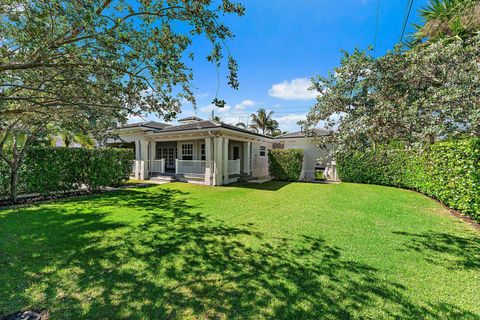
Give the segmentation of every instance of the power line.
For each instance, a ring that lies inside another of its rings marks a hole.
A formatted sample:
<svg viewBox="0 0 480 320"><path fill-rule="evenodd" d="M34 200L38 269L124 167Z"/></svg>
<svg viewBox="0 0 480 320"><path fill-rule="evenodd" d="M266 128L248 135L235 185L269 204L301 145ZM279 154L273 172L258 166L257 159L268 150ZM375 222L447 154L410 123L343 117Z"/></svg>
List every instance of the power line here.
<svg viewBox="0 0 480 320"><path fill-rule="evenodd" d="M376 11L376 17L375 28L374 39L374 43L373 47L374 53L373 52L374 57L376 56L377 38L378 29L379 21L379 16L380 0L377 0Z"/></svg>
<svg viewBox="0 0 480 320"><path fill-rule="evenodd" d="M402 42L403 38L406 28L410 13L411 13L412 6L413 4L413 0L409 0L409 3L407 3L407 7L406 14L404 20L404 21L400 38L400 41L398 42Z"/></svg>

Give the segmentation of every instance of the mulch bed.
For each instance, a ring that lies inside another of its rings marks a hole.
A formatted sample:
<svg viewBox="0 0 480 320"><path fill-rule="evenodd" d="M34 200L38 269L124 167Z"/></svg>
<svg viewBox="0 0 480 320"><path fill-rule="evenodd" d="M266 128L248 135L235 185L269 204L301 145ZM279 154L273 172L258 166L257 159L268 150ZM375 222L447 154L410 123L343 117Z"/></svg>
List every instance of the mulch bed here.
<svg viewBox="0 0 480 320"><path fill-rule="evenodd" d="M0 316L0 320L45 320L49 319L49 316L47 311L46 310L38 311L31 310L27 310L25 311L21 311L17 312L4 316Z"/></svg>
<svg viewBox="0 0 480 320"><path fill-rule="evenodd" d="M67 192L61 192L48 195L42 195L38 194L23 196L21 196L18 198L16 203L12 203L9 199L0 200L0 210L5 209L9 209L26 206L31 204L45 202L60 199L76 197L95 194L100 194L108 192L115 191L122 189L141 187L149 187L153 185L149 184L139 183L137 184L132 184L124 185L117 187L111 187L93 192L86 190L78 190ZM1 317L0 320L4 320Z"/></svg>

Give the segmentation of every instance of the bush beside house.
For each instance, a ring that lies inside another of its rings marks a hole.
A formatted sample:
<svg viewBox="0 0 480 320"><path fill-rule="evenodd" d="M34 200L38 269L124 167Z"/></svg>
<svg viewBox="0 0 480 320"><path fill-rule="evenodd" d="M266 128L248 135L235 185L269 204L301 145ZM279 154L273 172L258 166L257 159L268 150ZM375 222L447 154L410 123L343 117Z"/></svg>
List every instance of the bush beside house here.
<svg viewBox="0 0 480 320"><path fill-rule="evenodd" d="M304 155L302 149L272 149L268 151L269 169L269 174L274 180L287 181L299 181L302 170L302 167Z"/></svg>
<svg viewBox="0 0 480 320"><path fill-rule="evenodd" d="M385 185L413 189L435 198L449 206L471 216L480 221L480 139L467 139L463 140L439 142L423 150L409 149L381 148L374 151L360 152L337 158L337 169L341 181Z"/></svg>
<svg viewBox="0 0 480 320"><path fill-rule="evenodd" d="M20 171L19 186L19 193L35 193L46 194L52 192L64 192L74 190L83 185L90 190L97 190L102 187L116 185L128 178L132 167L131 161L134 157L133 151L125 149L114 149L110 148L100 149L37 147L29 150ZM9 183L10 175L9 168L4 162L0 162L0 195L5 196L9 194Z"/></svg>

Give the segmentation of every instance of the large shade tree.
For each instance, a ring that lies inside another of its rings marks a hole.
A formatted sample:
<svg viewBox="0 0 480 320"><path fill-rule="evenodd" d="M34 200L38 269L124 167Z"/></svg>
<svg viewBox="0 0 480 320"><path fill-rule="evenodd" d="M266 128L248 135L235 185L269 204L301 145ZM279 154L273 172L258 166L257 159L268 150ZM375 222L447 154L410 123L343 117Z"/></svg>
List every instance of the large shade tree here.
<svg viewBox="0 0 480 320"><path fill-rule="evenodd" d="M322 121L335 135L317 137L321 146L333 141L338 144L337 152L346 152L368 148L373 148L377 145L391 143L400 141L404 144L429 144L438 139L465 136L480 136L480 56L480 35L463 40L440 41L404 52L398 49L376 59L372 58L367 52L357 50L350 54L345 52L340 65L327 77L319 77L313 80L313 88L319 93L316 104L307 117L307 124L310 128Z"/></svg>
<svg viewBox="0 0 480 320"><path fill-rule="evenodd" d="M236 62L230 54L224 55L227 40L233 36L229 28L222 23L221 17L226 14L243 15L244 7L229 0L149 0L93 0L77 1L55 0L4 0L0 5L0 158L11 167L11 177L12 199L16 197L14 190L19 167L30 144L37 139L48 134L49 128L58 128L75 133L89 133L100 140L107 129L127 120L128 116L146 113L154 113L168 120L180 111L181 101L188 101L195 104L192 85L193 71L191 67L195 57L191 49L192 42L204 36L211 44L211 52L206 58L219 69L225 60L228 67L228 84L234 88L238 87ZM216 97L213 102L222 107L223 101ZM18 136L26 137L20 144Z"/></svg>

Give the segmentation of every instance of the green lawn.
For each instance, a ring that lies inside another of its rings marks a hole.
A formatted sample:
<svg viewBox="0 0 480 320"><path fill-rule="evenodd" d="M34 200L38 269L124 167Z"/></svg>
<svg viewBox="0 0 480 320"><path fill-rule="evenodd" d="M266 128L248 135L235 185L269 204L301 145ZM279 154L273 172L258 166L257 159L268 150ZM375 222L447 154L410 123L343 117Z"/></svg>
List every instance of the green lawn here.
<svg viewBox="0 0 480 320"><path fill-rule="evenodd" d="M176 183L71 199L14 210L0 211L0 315L23 309L47 309L52 319L142 318L165 319L268 318L273 319L412 318L480 318L480 231L449 214L442 206L428 198L413 192L387 187L351 184L332 185L270 182L262 185L249 184L224 187L208 187Z"/></svg>

